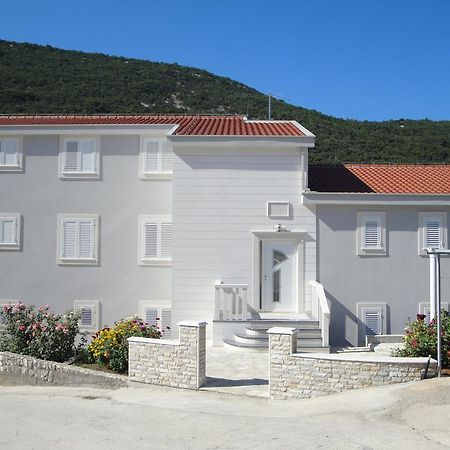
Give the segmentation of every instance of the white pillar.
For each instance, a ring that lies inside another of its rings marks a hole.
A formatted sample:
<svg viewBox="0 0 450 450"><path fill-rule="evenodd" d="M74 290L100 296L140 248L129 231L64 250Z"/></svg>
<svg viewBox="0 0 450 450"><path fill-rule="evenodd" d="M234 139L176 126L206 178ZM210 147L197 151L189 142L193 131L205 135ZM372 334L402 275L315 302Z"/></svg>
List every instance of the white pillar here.
<svg viewBox="0 0 450 450"><path fill-rule="evenodd" d="M434 319L436 316L437 292L437 255L432 253L429 254L430 268L430 320Z"/></svg>

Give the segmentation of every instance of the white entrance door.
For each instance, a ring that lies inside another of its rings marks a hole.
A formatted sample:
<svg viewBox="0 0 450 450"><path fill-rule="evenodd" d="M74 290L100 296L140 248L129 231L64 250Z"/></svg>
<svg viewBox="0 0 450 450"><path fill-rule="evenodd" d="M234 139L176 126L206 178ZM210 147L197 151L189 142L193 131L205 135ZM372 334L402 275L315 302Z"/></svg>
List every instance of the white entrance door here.
<svg viewBox="0 0 450 450"><path fill-rule="evenodd" d="M262 262L261 266L262 302L263 310L268 311L294 311L294 307L296 298L295 289L295 277L297 246L297 242L282 240L276 241L268 240L262 242Z"/></svg>

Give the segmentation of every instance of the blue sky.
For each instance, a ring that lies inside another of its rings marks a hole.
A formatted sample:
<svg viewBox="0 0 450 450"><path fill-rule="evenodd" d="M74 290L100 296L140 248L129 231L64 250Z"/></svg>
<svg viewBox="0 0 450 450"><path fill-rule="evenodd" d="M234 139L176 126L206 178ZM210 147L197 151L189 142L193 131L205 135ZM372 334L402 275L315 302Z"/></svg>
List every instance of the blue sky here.
<svg viewBox="0 0 450 450"><path fill-rule="evenodd" d="M340 117L368 120L381 120L403 118L425 118L450 121L450 2L446 0L296 0L158 0L107 0L57 0L0 0L1 16L0 39L47 44L57 47L183 64L208 70L216 74L232 78L266 93L273 92L288 102Z"/></svg>

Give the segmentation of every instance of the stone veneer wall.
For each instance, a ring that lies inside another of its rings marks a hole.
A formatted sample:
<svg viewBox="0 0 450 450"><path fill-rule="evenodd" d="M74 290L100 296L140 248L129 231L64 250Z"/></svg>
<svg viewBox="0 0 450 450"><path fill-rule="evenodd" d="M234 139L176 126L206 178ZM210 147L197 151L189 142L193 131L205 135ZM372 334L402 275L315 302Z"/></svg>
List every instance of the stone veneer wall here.
<svg viewBox="0 0 450 450"><path fill-rule="evenodd" d="M270 370L269 380L270 398L275 399L306 398L373 386L387 384L399 383L420 380L429 358L365 357L359 359L353 355L296 353L297 339L297 329L276 327L268 330L269 336L269 348ZM430 372L435 372L437 364L436 360L431 360L430 367Z"/></svg>
<svg viewBox="0 0 450 450"><path fill-rule="evenodd" d="M206 375L206 323L185 321L178 324L180 328L179 341L154 339L133 337L129 339L129 377L130 381L190 389L198 389L205 385Z"/></svg>
<svg viewBox="0 0 450 450"><path fill-rule="evenodd" d="M96 371L66 364L43 360L23 355L7 352L0 352L0 384L15 385L45 385L88 386L111 388L118 388L128 386L128 380L126 376Z"/></svg>

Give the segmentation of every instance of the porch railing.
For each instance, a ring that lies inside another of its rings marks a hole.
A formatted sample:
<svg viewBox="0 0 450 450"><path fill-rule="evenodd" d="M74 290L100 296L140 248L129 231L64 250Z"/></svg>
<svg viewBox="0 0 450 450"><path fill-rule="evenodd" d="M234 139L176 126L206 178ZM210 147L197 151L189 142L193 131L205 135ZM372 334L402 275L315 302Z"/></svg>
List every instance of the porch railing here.
<svg viewBox="0 0 450 450"><path fill-rule="evenodd" d="M215 320L226 321L245 321L247 318L247 298L248 284L229 284L217 283L215 286Z"/></svg>
<svg viewBox="0 0 450 450"><path fill-rule="evenodd" d="M329 346L330 313L329 303L326 297L323 285L315 280L310 282L312 289L312 316L319 321L320 329L321 327L322 346L327 347Z"/></svg>

